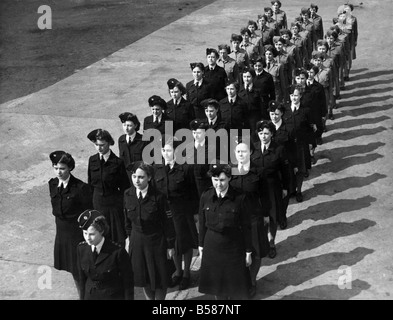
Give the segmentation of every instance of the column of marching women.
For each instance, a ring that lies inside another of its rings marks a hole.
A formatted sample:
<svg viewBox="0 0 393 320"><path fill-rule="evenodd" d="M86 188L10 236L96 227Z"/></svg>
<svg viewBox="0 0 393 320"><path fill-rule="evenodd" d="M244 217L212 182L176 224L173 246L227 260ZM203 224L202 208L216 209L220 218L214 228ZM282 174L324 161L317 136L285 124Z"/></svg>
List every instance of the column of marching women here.
<svg viewBox="0 0 393 320"><path fill-rule="evenodd" d="M288 19L280 1L273 1L226 39L217 39L217 48L206 48L206 62L190 62L190 81L184 84L171 73L165 85L168 89L169 99L154 95L146 99L151 113L143 119L143 132L138 118L131 108L118 115L124 132L118 139L118 150L111 150L116 141L107 130L100 128L86 134L97 152L88 159L88 182L84 182L71 175L76 163L71 154L61 150L53 151L49 156L56 175L48 184L56 225L56 234L54 254L55 268L72 273L81 299L134 299L134 287L142 287L146 298L156 300L165 299L169 287L185 291L191 284L191 264L194 252L198 252L200 262L198 290L202 293L213 295L218 299L250 299L265 288L257 288L256 279L264 258L274 259L277 254L275 240L278 229L285 229L291 224L286 215L291 196L297 200L292 205L303 201L302 184L317 161L315 151L323 142L323 133L327 131L329 122L334 120L334 110L339 107L340 93L349 79L352 62L356 57L357 35L357 20L352 13L354 6L348 3L339 7L329 26L323 25L318 6L313 4L300 9L298 16Z"/></svg>

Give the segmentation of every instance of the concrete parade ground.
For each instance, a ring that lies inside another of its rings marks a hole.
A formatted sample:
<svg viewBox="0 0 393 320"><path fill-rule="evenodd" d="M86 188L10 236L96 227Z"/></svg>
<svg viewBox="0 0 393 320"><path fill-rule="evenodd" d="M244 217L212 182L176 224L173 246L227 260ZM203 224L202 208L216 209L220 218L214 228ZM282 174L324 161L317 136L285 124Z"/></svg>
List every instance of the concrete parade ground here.
<svg viewBox="0 0 393 320"><path fill-rule="evenodd" d="M55 222L51 210L48 182L54 175L48 155L55 150L64 150L72 154L76 162L75 176L87 182L87 159L97 151L86 136L92 129L101 128L108 130L116 140L123 133L118 114L127 111L136 113L141 121L150 111L146 100L154 93L168 100L167 79L175 77L184 84L192 79L189 62L206 62L205 50L229 41L231 34L236 33L251 19L255 20L265 6L270 6L270 1L244 0L205 1L204 5L172 19L136 40L50 84L30 93L13 96L3 88L0 94L11 98L1 100L0 111L1 154L0 159L0 300L74 300L78 298L72 277L69 273L53 269L53 247L55 235ZM392 0L370 1L354 2L355 8L353 14L358 18L359 35L356 59L335 113L335 121L328 120L322 144L315 149L317 160L303 186L304 202L298 203L292 198L288 210L288 229L277 231L277 255L274 259L264 258L259 273L256 300L298 299L367 300L391 300L393 296L393 152L392 130L393 126L393 74L391 25L393 8ZM284 0L282 7L291 23L302 7L308 7L311 2L318 4L325 30L331 25L332 18L337 16L337 8L345 1L337 0L322 1ZM172 288L167 295L168 300L210 300L214 297L198 293L198 271L192 271L192 286L183 292ZM145 300L141 290L136 288L135 300ZM118 155L117 142L111 149ZM195 256L194 270L199 263ZM15 90L21 91L16 83Z"/></svg>

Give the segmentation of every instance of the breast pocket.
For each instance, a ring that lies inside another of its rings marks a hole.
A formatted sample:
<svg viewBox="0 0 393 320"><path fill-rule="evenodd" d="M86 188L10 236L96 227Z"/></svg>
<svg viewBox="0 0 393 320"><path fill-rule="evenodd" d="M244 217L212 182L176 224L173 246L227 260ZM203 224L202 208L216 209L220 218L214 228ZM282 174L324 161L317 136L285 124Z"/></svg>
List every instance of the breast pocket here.
<svg viewBox="0 0 393 320"><path fill-rule="evenodd" d="M219 221L219 219L218 215L213 208L209 207L205 207L203 211L205 216L205 219L208 225L213 226L214 226L218 225Z"/></svg>

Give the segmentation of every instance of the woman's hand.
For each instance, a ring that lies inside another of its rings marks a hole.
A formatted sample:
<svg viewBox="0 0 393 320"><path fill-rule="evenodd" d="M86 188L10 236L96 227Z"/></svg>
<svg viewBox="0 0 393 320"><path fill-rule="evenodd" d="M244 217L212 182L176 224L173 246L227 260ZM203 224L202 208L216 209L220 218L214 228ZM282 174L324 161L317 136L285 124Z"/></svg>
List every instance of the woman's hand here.
<svg viewBox="0 0 393 320"><path fill-rule="evenodd" d="M174 248L169 248L171 249L167 249L167 259L172 259L174 255Z"/></svg>
<svg viewBox="0 0 393 320"><path fill-rule="evenodd" d="M284 189L283 188L282 194L282 198L285 198L288 194L288 190Z"/></svg>
<svg viewBox="0 0 393 320"><path fill-rule="evenodd" d="M198 248L200 260L202 257L203 251L203 247L199 246Z"/></svg>
<svg viewBox="0 0 393 320"><path fill-rule="evenodd" d="M249 267L252 263L252 261L251 252L246 252L246 266Z"/></svg>
<svg viewBox="0 0 393 320"><path fill-rule="evenodd" d="M298 169L299 168L295 167L293 168L294 172L295 176L296 175L298 171Z"/></svg>
<svg viewBox="0 0 393 320"><path fill-rule="evenodd" d="M264 226L268 225L270 221L270 218L268 217L264 217Z"/></svg>

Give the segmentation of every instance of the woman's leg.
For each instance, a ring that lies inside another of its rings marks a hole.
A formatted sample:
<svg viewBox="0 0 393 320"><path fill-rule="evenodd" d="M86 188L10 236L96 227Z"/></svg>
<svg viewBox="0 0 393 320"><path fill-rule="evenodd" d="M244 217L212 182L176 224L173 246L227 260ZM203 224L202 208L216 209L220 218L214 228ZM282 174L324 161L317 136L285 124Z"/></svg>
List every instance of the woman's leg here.
<svg viewBox="0 0 393 320"><path fill-rule="evenodd" d="M167 291L167 289L156 289L155 294L155 300L165 300L166 295Z"/></svg>
<svg viewBox="0 0 393 320"><path fill-rule="evenodd" d="M152 291L150 287L144 287L143 290L146 300L156 300L155 297L155 291Z"/></svg>

